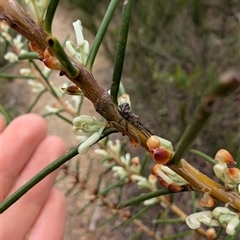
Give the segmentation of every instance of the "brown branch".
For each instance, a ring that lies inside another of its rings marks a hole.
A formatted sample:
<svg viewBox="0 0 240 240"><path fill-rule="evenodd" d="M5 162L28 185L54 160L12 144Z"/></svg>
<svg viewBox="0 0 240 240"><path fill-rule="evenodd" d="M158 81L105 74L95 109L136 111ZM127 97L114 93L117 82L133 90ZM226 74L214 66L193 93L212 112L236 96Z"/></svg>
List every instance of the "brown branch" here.
<svg viewBox="0 0 240 240"><path fill-rule="evenodd" d="M108 93L101 87L87 68L78 64L75 60L71 58L72 63L79 69L79 74L76 78L72 78L65 74L65 76L79 87L87 98L92 102L97 112L103 116L108 121L109 125L115 128L123 134L128 136L136 141L144 148L148 150L146 145L147 137L142 131L122 117L116 105L112 102ZM33 44L37 48L40 59L43 55L43 53L48 45L47 40L47 36L43 29L34 22L24 11L15 0L1 0L0 5L0 20L6 21L9 26L19 32ZM177 167L174 165L170 166L173 170L183 177L198 190L202 191L209 190L209 194L220 201L225 203L229 203L229 205L240 211L240 201L234 193L226 191L223 186L216 183L206 176L195 169L186 162L182 162L183 166ZM238 71L235 75L239 75Z"/></svg>

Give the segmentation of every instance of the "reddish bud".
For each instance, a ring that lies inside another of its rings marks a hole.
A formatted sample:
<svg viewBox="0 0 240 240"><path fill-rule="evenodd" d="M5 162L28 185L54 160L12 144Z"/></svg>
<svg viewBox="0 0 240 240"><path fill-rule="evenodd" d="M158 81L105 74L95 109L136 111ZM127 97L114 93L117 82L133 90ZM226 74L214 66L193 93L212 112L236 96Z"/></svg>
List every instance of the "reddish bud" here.
<svg viewBox="0 0 240 240"><path fill-rule="evenodd" d="M67 89L68 92L73 94L77 92L78 92L79 89L77 85L70 85L72 86L68 86Z"/></svg>
<svg viewBox="0 0 240 240"><path fill-rule="evenodd" d="M158 172L161 171L162 165L163 164L155 164L152 169L152 174L156 176L158 176Z"/></svg>
<svg viewBox="0 0 240 240"><path fill-rule="evenodd" d="M132 165L137 166L139 165L140 161L139 162L139 157L133 157L131 160Z"/></svg>
<svg viewBox="0 0 240 240"><path fill-rule="evenodd" d="M229 174L229 176L234 182L237 181L240 183L240 169L236 168L228 168L227 170Z"/></svg>
<svg viewBox="0 0 240 240"><path fill-rule="evenodd" d="M149 150L159 148L161 147L161 143L159 137L154 135L150 137L149 137L146 143L149 149Z"/></svg>
<svg viewBox="0 0 240 240"><path fill-rule="evenodd" d="M50 58L44 58L44 59L43 61L46 66L51 69L56 70L61 70L62 68L61 64L60 63L57 59L53 57L48 57Z"/></svg>
<svg viewBox="0 0 240 240"><path fill-rule="evenodd" d="M216 235L217 237L216 232L214 228L209 228L208 230L207 228L206 235L206 236L208 240L212 240L215 239Z"/></svg>
<svg viewBox="0 0 240 240"><path fill-rule="evenodd" d="M168 189L172 191L173 192L180 192L182 190L181 186L175 183L171 183L170 185L169 183Z"/></svg>
<svg viewBox="0 0 240 240"><path fill-rule="evenodd" d="M215 156L215 160L219 163L234 164L236 163L231 155L228 151L224 149L220 149L216 154Z"/></svg>
<svg viewBox="0 0 240 240"><path fill-rule="evenodd" d="M215 201L214 200L209 194L210 193L205 193L203 197L200 199L199 204L204 207L213 207L215 205Z"/></svg>
<svg viewBox="0 0 240 240"><path fill-rule="evenodd" d="M131 212L129 211L124 211L123 213L123 217L126 221L127 220L131 217Z"/></svg>
<svg viewBox="0 0 240 240"><path fill-rule="evenodd" d="M170 187L169 186L169 184L161 178L159 177L158 181L160 185L166 188Z"/></svg>
<svg viewBox="0 0 240 240"><path fill-rule="evenodd" d="M43 58L43 54L41 50L42 49L38 49L40 48L32 42L28 42L30 43L28 44L30 49L35 52L38 53L38 56L41 60Z"/></svg>
<svg viewBox="0 0 240 240"><path fill-rule="evenodd" d="M134 140L135 139L130 138L129 137L130 143L133 147L136 147L138 143Z"/></svg>
<svg viewBox="0 0 240 240"><path fill-rule="evenodd" d="M156 163L165 164L171 159L171 155L172 155L170 151L163 147L159 147L161 148L153 149L152 148L151 153L153 158Z"/></svg>

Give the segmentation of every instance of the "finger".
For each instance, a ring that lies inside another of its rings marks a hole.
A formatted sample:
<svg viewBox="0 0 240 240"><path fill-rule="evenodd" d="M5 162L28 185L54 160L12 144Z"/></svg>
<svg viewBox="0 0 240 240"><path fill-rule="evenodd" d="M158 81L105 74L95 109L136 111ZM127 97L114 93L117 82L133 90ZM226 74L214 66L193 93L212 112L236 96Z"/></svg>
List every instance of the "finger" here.
<svg viewBox="0 0 240 240"><path fill-rule="evenodd" d="M4 116L0 114L0 134L3 130L5 125L5 120Z"/></svg>
<svg viewBox="0 0 240 240"><path fill-rule="evenodd" d="M49 196L38 217L33 226L29 235L28 240L42 240L44 235L44 240L58 240L63 239L64 235L65 226L66 218L66 199L62 192L56 189L52 189L52 190Z"/></svg>
<svg viewBox="0 0 240 240"><path fill-rule="evenodd" d="M19 117L12 121L12 123L1 133L0 138L0 154L0 177L0 185L2 186L0 194L0 201L4 198L20 173L23 168L29 160L37 146L43 139L46 135L47 131L47 127L45 122L42 118L35 114L28 114Z"/></svg>
<svg viewBox="0 0 240 240"><path fill-rule="evenodd" d="M44 179L28 192L7 210L2 214L2 219L3 239L14 240L18 235L18 239L23 239L27 233L29 229L35 220L47 198L55 180L57 172L55 171ZM28 180L50 163L65 152L65 148L62 140L57 137L49 136L44 139L38 147L31 158L31 159L26 166L22 171L17 181L11 190L12 193L21 186Z"/></svg>

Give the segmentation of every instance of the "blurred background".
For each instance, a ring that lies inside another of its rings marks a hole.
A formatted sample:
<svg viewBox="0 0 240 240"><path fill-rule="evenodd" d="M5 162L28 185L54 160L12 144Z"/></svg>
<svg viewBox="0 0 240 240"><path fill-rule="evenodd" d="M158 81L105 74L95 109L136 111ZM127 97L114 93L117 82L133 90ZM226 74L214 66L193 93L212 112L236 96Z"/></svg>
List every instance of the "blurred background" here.
<svg viewBox="0 0 240 240"><path fill-rule="evenodd" d="M240 66L240 2L236 0L174 0L170 1L166 0L149 1L139 0L134 2L124 68L123 82L127 92L130 93L133 109L138 114L150 130L171 141L176 145L188 123L203 92L221 73L231 68ZM227 148L235 157L240 140L240 89L234 94L220 101L216 105L215 113L210 123L197 140L194 147L212 156L221 148ZM109 0L78 0L71 4L70 8L75 6L81 8L81 19L85 27L95 35ZM105 53L113 64L121 13L119 7L114 19L110 26L104 41Z"/></svg>

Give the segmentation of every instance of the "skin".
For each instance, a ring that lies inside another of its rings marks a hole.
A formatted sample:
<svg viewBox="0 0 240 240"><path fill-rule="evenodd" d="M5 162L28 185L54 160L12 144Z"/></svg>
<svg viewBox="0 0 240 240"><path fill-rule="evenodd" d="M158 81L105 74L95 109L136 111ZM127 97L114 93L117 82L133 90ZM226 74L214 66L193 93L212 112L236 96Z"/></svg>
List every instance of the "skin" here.
<svg viewBox="0 0 240 240"><path fill-rule="evenodd" d="M1 201L15 191L38 172L58 157L65 153L66 149L62 140L55 136L48 136L46 122L39 116L35 114L27 114L19 117L12 121L10 125L4 130L4 120L0 116L0 199ZM28 240L58 240L63 239L66 219L66 200L64 195L58 190L53 188L54 182L57 175L57 171L55 171L34 187L2 214L0 216L0 239L4 239L13 240L17 239L21 240L28 236Z"/></svg>

